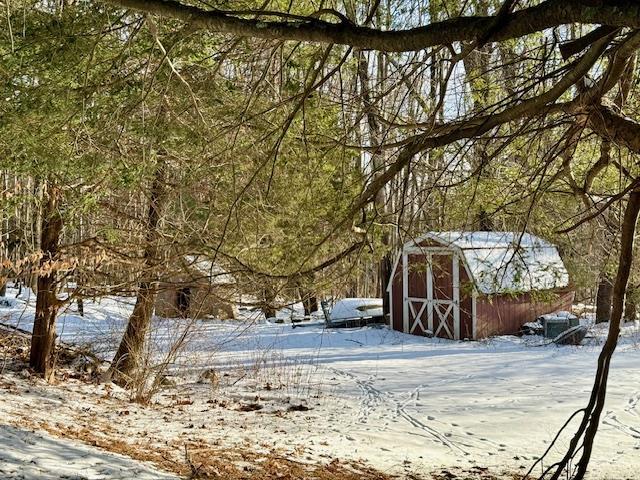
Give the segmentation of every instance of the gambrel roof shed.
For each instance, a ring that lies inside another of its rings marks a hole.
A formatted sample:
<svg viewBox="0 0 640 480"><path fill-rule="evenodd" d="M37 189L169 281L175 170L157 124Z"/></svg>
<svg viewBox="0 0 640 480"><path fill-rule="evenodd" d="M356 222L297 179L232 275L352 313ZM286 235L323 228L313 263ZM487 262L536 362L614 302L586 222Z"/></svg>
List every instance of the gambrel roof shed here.
<svg viewBox="0 0 640 480"><path fill-rule="evenodd" d="M428 233L404 245L396 260L388 289L390 304L390 325L395 329L409 333L424 334L428 332L449 338L482 338L490 335L517 333L523 324L534 319L541 314L560 309L569 309L574 295L569 288L569 276L556 247L543 239L524 232L464 232L450 231Z"/></svg>
<svg viewBox="0 0 640 480"><path fill-rule="evenodd" d="M569 276L556 247L542 239L528 233L500 232L433 232L407 245L419 245L421 240L430 239L458 250L464 259L477 289L484 294L510 293L525 292L535 290L545 290L569 286Z"/></svg>

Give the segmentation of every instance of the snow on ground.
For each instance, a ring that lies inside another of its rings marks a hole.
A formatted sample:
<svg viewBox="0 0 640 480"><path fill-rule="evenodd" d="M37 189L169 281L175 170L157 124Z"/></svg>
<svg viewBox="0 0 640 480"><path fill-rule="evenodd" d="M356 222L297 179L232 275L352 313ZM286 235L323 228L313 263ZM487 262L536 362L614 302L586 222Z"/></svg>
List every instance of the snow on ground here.
<svg viewBox="0 0 640 480"><path fill-rule="evenodd" d="M141 480L172 480L178 477L147 467L125 456L108 453L102 450L42 433L37 433L7 425L0 425L0 477L4 479L37 480L51 480L70 479L77 480L92 479L127 480L134 478Z"/></svg>
<svg viewBox="0 0 640 480"><path fill-rule="evenodd" d="M568 416L587 403L604 329L596 329L589 344L579 347L542 346L539 337L500 337L481 342L458 342L416 337L376 328L328 330L255 321L233 322L171 320L156 319L154 342L157 358L187 329L185 350L170 368L178 387L166 389L157 397L158 405L125 407L130 414L122 415L123 409L86 404L89 386L59 385L68 400L56 413L56 422L69 424L81 417L90 428L94 416L126 438L164 443L193 436L221 446L240 446L266 452L278 451L309 461L337 458L362 460L383 471L405 474L455 467L465 470L488 467L495 472L524 472L546 448ZM612 364L607 405L597 439L589 478L594 480L635 478L640 464L640 419L637 405L640 398L640 334L637 325L627 325ZM85 319L72 310L61 315L59 333L66 342L90 343L107 358L113 352L133 304L131 299L107 299L85 303ZM15 299L10 307L0 307L0 320L31 329L34 300ZM31 387L33 398L20 394L1 397L0 416L8 418L46 394L46 387ZM564 435L552 453L557 459L569 438Z"/></svg>

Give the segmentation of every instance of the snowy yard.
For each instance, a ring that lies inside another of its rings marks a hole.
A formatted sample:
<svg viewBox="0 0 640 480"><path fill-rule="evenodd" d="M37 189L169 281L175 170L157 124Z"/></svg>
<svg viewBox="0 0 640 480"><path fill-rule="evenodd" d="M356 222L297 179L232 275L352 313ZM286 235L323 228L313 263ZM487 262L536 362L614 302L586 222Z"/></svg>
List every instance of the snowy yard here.
<svg viewBox="0 0 640 480"><path fill-rule="evenodd" d="M539 455L543 453L561 425L587 402L603 330L596 330L588 345L577 347L542 346L538 337L501 337L483 342L457 342L411 336L378 328L327 330L317 327L297 328L260 322L199 322L158 320L154 342L161 358L168 345L188 327L186 349L171 368L171 377L178 385L161 391L154 406L144 407L119 400L115 409L117 391L78 382L58 385L55 395L31 378L28 385L19 374L4 374L0 412L3 419L29 418L35 429L47 422L47 429L57 434L75 422L97 432L109 431L131 441L167 445L179 439L207 442L222 447L242 447L257 452L274 452L304 461L326 461L336 458L363 462L384 472L421 475L444 468L477 471L525 473ZM608 398L589 476L593 480L635 478L640 465L640 411L635 409L640 397L640 334L636 326L628 325L613 362ZM65 478L61 476L39 477L29 473L53 455L65 460L77 455L89 470L67 478L121 478L100 473L104 454L94 448L44 435L27 433L5 423L0 429L3 454L0 458L0 471L12 473L24 462L24 478ZM106 358L113 351L132 305L130 300L103 299L100 303L86 302L84 319L72 311L64 312L59 321L60 336L69 343L90 343ZM20 299L0 309L0 321L31 329L33 304ZM127 458L106 461L112 472L126 467ZM557 457L569 438L564 435L553 452ZM139 465L141 479L152 468ZM97 395L104 402L91 402L90 395Z"/></svg>
<svg viewBox="0 0 640 480"><path fill-rule="evenodd" d="M6 425L0 425L0 439L3 447L0 453L0 478L36 479L45 480L98 478L124 480L135 478L141 480L170 480L176 477L145 466L125 456L107 453L102 450L67 440L53 437L45 433L36 433Z"/></svg>

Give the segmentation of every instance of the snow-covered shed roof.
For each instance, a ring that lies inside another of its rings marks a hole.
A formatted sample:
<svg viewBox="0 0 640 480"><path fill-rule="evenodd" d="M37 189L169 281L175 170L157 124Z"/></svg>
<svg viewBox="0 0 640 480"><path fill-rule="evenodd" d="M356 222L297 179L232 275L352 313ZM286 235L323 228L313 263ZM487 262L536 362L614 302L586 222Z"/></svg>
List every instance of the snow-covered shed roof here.
<svg viewBox="0 0 640 480"><path fill-rule="evenodd" d="M231 284L235 282L235 280L233 276L225 271L220 265L201 255L185 255L184 258L185 266L191 269L198 274L210 279L209 280L212 285L220 285Z"/></svg>
<svg viewBox="0 0 640 480"><path fill-rule="evenodd" d="M569 276L556 247L543 239L528 233L516 232L431 232L405 246L415 246L426 240L432 240L457 249L462 253L468 270L474 281L479 292L485 294L542 290L565 287L569 285Z"/></svg>

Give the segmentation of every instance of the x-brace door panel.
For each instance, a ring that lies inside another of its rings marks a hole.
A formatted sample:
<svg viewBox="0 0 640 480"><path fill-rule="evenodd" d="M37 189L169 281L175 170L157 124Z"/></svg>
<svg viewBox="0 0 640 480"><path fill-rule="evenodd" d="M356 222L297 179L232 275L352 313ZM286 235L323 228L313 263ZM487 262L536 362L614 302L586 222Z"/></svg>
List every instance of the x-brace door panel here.
<svg viewBox="0 0 640 480"><path fill-rule="evenodd" d="M449 253L439 253L430 255L430 264L429 273L431 277L427 283L431 285L432 289L431 293L426 295L431 298L428 307L433 317L433 332L435 336L452 339L460 339L460 266L459 255L455 252Z"/></svg>
<svg viewBox="0 0 640 480"><path fill-rule="evenodd" d="M430 252L427 248L424 254L406 254L403 259L404 275L406 286L404 298L405 332L416 334L425 334L428 330L435 336L452 339L460 339L460 283L459 274L460 262L458 254L453 251L446 251Z"/></svg>

